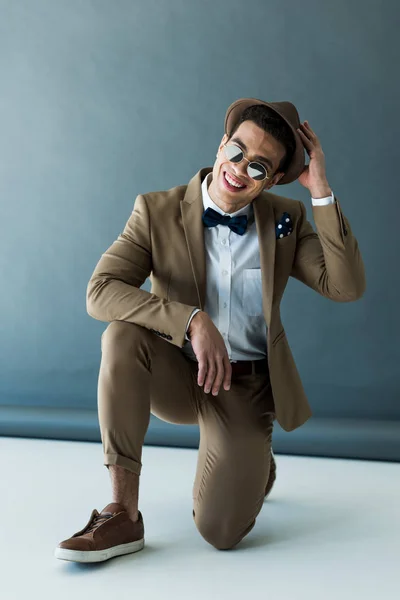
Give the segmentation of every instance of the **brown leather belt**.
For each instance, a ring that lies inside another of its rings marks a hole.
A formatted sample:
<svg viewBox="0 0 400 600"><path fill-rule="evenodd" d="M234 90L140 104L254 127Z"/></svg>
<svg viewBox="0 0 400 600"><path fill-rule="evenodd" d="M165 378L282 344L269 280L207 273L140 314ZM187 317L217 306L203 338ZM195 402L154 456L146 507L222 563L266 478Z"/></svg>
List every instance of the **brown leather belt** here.
<svg viewBox="0 0 400 600"><path fill-rule="evenodd" d="M267 358L259 360L255 360L241 361L231 362L232 372L232 377L243 375L254 374L264 374L268 373L268 362Z"/></svg>

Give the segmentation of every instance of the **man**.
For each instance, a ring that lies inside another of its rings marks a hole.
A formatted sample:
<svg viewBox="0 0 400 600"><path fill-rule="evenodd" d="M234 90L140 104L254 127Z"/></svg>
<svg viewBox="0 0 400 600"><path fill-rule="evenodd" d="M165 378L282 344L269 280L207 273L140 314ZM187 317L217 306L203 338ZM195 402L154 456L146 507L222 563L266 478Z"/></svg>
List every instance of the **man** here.
<svg viewBox="0 0 400 600"><path fill-rule="evenodd" d="M326 177L324 154L319 139L306 120L301 125L296 107L289 102L268 103L254 98L237 99L228 109L225 118L225 130L213 168L203 168L186 185L138 196L131 215L122 234L101 257L87 286L87 310L92 317L110 323L102 336L102 353L98 390L98 408L105 463L111 475L113 500L100 514L94 509L87 525L55 550L57 558L86 562L99 561L144 548L144 521L138 509L138 493L143 443L151 412L170 423L200 424L200 443L194 491L194 521L201 535L218 550L235 546L252 528L276 476L270 441L275 417L286 432L301 426L312 414L293 359L280 316L280 302L290 275L324 296L340 303L360 299L365 289L364 267L356 240ZM304 203L273 194L268 189L297 180L310 191L317 234L308 221ZM152 285L151 294L139 288L150 275ZM305 167L304 148L311 159Z"/></svg>

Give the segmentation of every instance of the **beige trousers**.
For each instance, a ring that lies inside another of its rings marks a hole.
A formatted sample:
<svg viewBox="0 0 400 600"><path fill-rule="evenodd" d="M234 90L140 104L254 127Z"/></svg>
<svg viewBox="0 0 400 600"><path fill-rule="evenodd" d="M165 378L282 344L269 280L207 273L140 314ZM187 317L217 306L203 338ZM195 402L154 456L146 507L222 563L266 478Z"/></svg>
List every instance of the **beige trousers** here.
<svg viewBox="0 0 400 600"><path fill-rule="evenodd" d="M226 391L221 387L218 395L207 394L197 383L197 363L186 357L178 347L169 343L143 327L122 321L112 321L102 335L102 353L98 386L98 410L105 465L119 465L139 475L141 471L142 448L151 413L165 421L177 424L199 424L200 440L197 469L193 492L193 514L195 523L201 535L216 548L227 549L236 545L254 526L256 518L262 507L270 466L270 451L274 417L274 406L268 374L242 375L232 379L230 391Z"/></svg>

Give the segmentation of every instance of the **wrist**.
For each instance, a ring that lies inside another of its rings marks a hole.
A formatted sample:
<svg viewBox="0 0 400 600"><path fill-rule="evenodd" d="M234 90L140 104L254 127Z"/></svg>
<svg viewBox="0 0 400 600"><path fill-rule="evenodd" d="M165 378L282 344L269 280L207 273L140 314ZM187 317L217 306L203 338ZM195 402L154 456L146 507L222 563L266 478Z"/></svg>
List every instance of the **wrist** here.
<svg viewBox="0 0 400 600"><path fill-rule="evenodd" d="M312 198L317 199L323 198L326 197L331 196L332 192L332 190L328 183L324 184L323 184L309 188L310 193Z"/></svg>
<svg viewBox="0 0 400 600"><path fill-rule="evenodd" d="M203 312L202 311L198 311L193 317L188 328L187 333L188 337L191 337L191 335L196 328L199 323L200 317L199 319L199 315Z"/></svg>

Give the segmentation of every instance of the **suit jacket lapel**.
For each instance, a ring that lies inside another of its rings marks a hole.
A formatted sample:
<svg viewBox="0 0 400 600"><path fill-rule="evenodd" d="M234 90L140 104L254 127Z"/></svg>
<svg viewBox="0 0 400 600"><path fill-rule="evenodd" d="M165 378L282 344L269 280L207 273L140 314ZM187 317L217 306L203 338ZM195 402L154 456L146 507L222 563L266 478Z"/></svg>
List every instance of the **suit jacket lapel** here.
<svg viewBox="0 0 400 600"><path fill-rule="evenodd" d="M207 174L213 170L210 166L199 171L190 181L187 187L184 199L181 202L181 208L182 220L191 264L194 278L197 290L199 307L204 310L206 291L206 263L204 233L204 226L202 221L203 207L201 188L202 181Z"/></svg>
<svg viewBox="0 0 400 600"><path fill-rule="evenodd" d="M261 274L262 272L263 300L263 311L265 320L268 326L270 326L274 285L275 251L276 245L275 220L273 206L270 198L267 192L262 192L253 202L253 206L256 225L259 243Z"/></svg>

